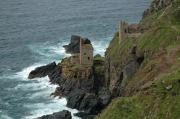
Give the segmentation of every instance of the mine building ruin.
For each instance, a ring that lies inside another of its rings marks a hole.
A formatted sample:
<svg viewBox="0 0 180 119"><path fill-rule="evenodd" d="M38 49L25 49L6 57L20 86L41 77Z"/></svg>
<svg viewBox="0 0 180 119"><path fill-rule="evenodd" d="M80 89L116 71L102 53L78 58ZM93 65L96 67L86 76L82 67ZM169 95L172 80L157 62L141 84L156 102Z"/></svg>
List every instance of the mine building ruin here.
<svg viewBox="0 0 180 119"><path fill-rule="evenodd" d="M71 38L71 42L67 45L63 46L65 49L66 53L71 54L71 56L63 61L62 66L63 76L66 78L70 77L79 78L87 78L91 76L93 63L93 47L90 40L86 38L83 38L79 36L73 35Z"/></svg>
<svg viewBox="0 0 180 119"><path fill-rule="evenodd" d="M71 38L71 43L68 45L64 46L65 49L67 53L70 53L71 55L70 60L71 58L71 63L75 65L88 66L92 66L93 64L93 47L90 40L86 38L81 38L83 37L73 35Z"/></svg>
<svg viewBox="0 0 180 119"><path fill-rule="evenodd" d="M130 24L129 26L128 22L124 21L121 21L119 25L119 43L123 41L127 38L136 38L140 36L143 31L143 27L142 29L139 24Z"/></svg>

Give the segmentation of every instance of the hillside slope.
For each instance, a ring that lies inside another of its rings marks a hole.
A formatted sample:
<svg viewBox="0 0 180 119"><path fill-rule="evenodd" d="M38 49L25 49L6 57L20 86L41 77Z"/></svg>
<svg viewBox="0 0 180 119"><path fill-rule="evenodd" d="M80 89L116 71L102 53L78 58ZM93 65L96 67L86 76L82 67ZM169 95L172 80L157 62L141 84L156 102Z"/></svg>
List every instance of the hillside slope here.
<svg viewBox="0 0 180 119"><path fill-rule="evenodd" d="M180 119L180 53L180 0L175 0L166 6L155 10L152 6L159 0L155 0L152 4L150 8L151 12L145 15L139 24L144 27L145 31L141 36L136 39L129 38L119 44L119 35L120 34L116 33L107 50L105 59L106 65L106 77L105 81L111 92L115 97L106 109L102 111L102 113L97 116L96 115L96 119ZM130 50L133 46L137 46L137 52L144 55L144 59L141 65L137 68L136 72L124 79L120 78L124 68L131 59Z"/></svg>

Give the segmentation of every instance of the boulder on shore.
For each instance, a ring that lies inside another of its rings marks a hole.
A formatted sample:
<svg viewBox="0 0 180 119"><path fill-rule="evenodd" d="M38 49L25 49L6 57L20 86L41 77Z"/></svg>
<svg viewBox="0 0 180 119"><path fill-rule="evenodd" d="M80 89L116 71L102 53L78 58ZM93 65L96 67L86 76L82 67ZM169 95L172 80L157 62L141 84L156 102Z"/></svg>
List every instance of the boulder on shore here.
<svg viewBox="0 0 180 119"><path fill-rule="evenodd" d="M41 117L37 118L38 119L72 119L71 112L70 112L66 110L62 110L64 111L57 112L49 115L45 115Z"/></svg>

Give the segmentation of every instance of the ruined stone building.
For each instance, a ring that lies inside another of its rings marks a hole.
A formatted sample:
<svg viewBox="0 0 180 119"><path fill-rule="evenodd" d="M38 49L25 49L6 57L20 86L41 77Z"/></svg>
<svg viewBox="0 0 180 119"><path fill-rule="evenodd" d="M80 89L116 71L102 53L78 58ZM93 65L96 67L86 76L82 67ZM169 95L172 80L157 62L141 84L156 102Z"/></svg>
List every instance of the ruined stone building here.
<svg viewBox="0 0 180 119"><path fill-rule="evenodd" d="M144 31L143 30L140 26L139 24L130 24L129 26L128 22L124 21L121 21L119 27L119 44L122 40L123 42L126 38L130 37L128 38L136 38L140 35L142 35L140 34Z"/></svg>
<svg viewBox="0 0 180 119"><path fill-rule="evenodd" d="M64 46L66 53L72 54L71 55L67 60L65 65L63 65L63 72L67 72L63 74L67 77L71 75L73 75L73 77L79 78L83 78L88 77L90 76L92 72L93 58L93 47L90 40L86 38L81 38L83 37L73 35L71 38L71 40L70 44Z"/></svg>
<svg viewBox="0 0 180 119"><path fill-rule="evenodd" d="M79 52L70 54L72 55L71 58L71 63L74 64L80 65L83 66L92 66L93 64L93 49L92 45L88 40L88 42L86 41L87 39L80 38L79 41L80 39L79 44Z"/></svg>

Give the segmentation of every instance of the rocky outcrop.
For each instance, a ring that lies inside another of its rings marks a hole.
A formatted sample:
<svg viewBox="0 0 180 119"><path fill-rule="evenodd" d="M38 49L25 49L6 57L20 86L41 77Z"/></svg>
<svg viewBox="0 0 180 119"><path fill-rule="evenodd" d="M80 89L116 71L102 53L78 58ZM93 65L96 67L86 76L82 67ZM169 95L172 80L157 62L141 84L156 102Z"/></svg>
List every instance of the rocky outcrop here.
<svg viewBox="0 0 180 119"><path fill-rule="evenodd" d="M111 94L109 90L108 92L108 88L102 87L105 85L102 83L104 80L104 73L102 74L95 70L93 70L93 72L89 77L85 78L80 78L72 76L67 79L62 76L62 64L61 63L57 65L54 62L47 65L39 67L29 73L29 79L37 78L47 76L49 77L51 83L57 84L59 85L54 93L51 94L55 96L66 97L67 101L67 105L68 107L77 109L80 111L84 111L78 115L84 117L82 118L86 119L94 117L92 116L98 113L109 103L111 99ZM104 61L97 61L94 65L94 67L99 67L104 66ZM51 119L52 115L48 115L48 116L43 117L43 119L47 117Z"/></svg>
<svg viewBox="0 0 180 119"><path fill-rule="evenodd" d="M59 84L59 85L63 83L64 81L61 74L62 70L61 72L61 67L54 62L53 62L49 64L46 64L48 65L38 67L30 72L28 78L28 79L41 78L47 76L49 77L51 83L55 84Z"/></svg>
<svg viewBox="0 0 180 119"><path fill-rule="evenodd" d="M111 94L108 88L107 87L103 87L99 90L98 94L100 102L101 107L106 107L104 106L108 105L111 100Z"/></svg>
<svg viewBox="0 0 180 119"><path fill-rule="evenodd" d="M57 67L53 67L55 68L50 71L52 72L48 74L48 76L50 80L51 83L55 84L59 84L60 85L64 83L63 77L61 73L62 73L62 71L61 66L57 65L55 66Z"/></svg>
<svg viewBox="0 0 180 119"><path fill-rule="evenodd" d="M65 97L67 100L67 106L74 109L74 108L79 110L80 111L84 111L77 114L77 115L81 116L85 119L86 118L91 118L98 113L109 104L112 98L123 95L123 88L125 83L129 76L133 75L139 67L143 60L144 56L137 52L137 47L135 46L130 50L129 54L130 56L127 63L118 71L117 72L116 67L112 61L106 56L106 60L98 54L94 59L94 63L92 67L92 73L87 77L80 77L73 75L76 72L81 71L69 65L69 61L68 58L63 59L57 66L55 62L49 64L44 66L39 67L32 71L30 73L28 77L29 79L38 78L46 76L50 77L49 78L51 83L55 84L59 84L56 90L52 95L61 97ZM73 50L71 46L73 46L76 44L73 40L68 47L72 50ZM71 38L76 40L80 37L74 36L74 38ZM65 78L66 73L68 76L68 78Z"/></svg>
<svg viewBox="0 0 180 119"><path fill-rule="evenodd" d="M82 38L81 36L73 35L71 37L71 42L67 45L62 46L65 48L66 52L67 53L74 54L75 53L79 53L80 51L80 38L82 40L84 44L91 44L91 41L90 40L86 38Z"/></svg>
<svg viewBox="0 0 180 119"><path fill-rule="evenodd" d="M118 96L122 96L123 94L123 90L128 78L134 74L137 70L143 61L144 59L144 54L139 52L137 52L137 48L138 47L134 46L130 49L129 53L129 57L127 62L123 65L122 66L120 70L117 70L117 66L115 65L113 61L109 60L112 58L107 55L106 56L106 66L105 80L106 84L109 89L111 93L112 98L114 98Z"/></svg>
<svg viewBox="0 0 180 119"><path fill-rule="evenodd" d="M61 84L59 89L62 95L63 94L64 96L68 96L71 92L76 92L77 89L79 89L87 93L92 92L93 92L94 82L92 79L83 79L69 78L71 79L63 80L65 81Z"/></svg>
<svg viewBox="0 0 180 119"><path fill-rule="evenodd" d="M73 108L79 109L79 108L84 97L86 93L85 92L85 91L78 89L77 89L71 93L67 96L67 106Z"/></svg>
<svg viewBox="0 0 180 119"><path fill-rule="evenodd" d="M99 106L99 101L98 96L93 93L86 93L84 97L81 102L80 107L79 105L79 110L82 110L88 113L89 114L97 114L99 110L98 108Z"/></svg>
<svg viewBox="0 0 180 119"><path fill-rule="evenodd" d="M49 64L48 65L39 67L35 69L29 73L28 79L39 78L47 76L47 75L52 73L52 72L56 67L57 66L55 62Z"/></svg>
<svg viewBox="0 0 180 119"><path fill-rule="evenodd" d="M74 115L82 118L80 119L92 119L96 116L94 115L90 115L85 112L79 112Z"/></svg>
<svg viewBox="0 0 180 119"><path fill-rule="evenodd" d="M111 99L111 95L108 91L107 89L103 89L96 93L97 89L95 89L94 84L94 83L93 79L69 79L69 82L68 80L66 81L65 82L61 88L59 92L64 96L67 98L67 106L71 108L75 108L81 111L83 111L87 114L93 115L91 114L97 114L103 107L109 103Z"/></svg>
<svg viewBox="0 0 180 119"><path fill-rule="evenodd" d="M65 110L58 112L48 115L43 116L36 119L72 119L71 114L69 111Z"/></svg>

